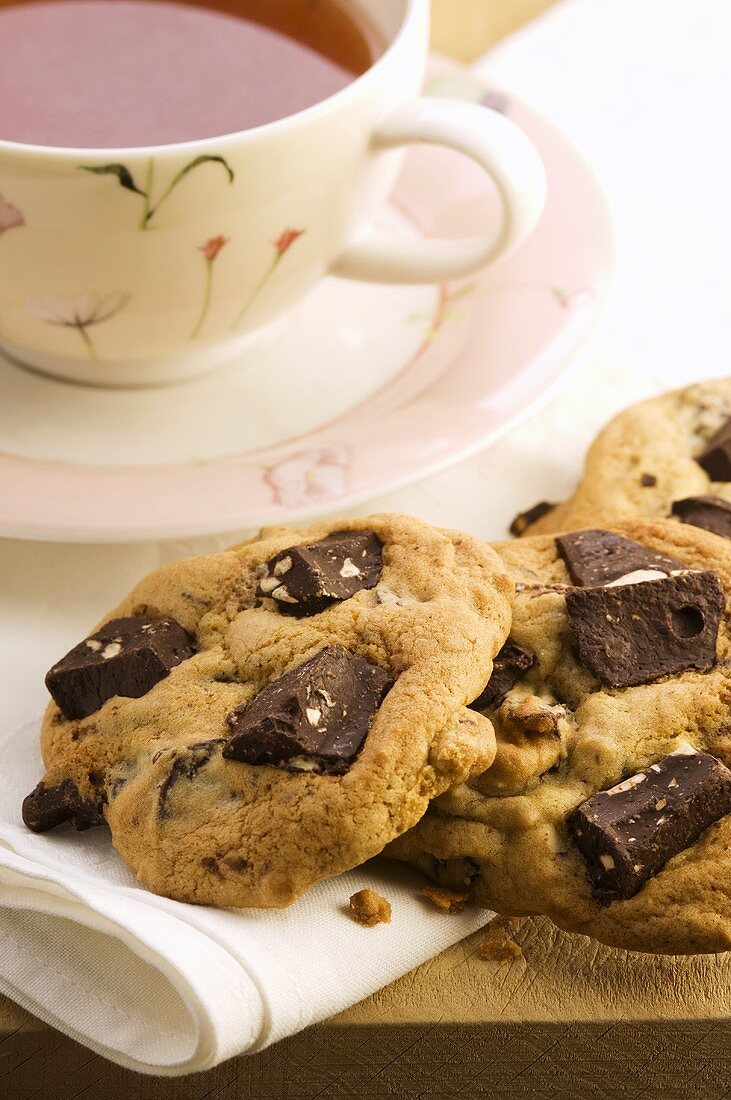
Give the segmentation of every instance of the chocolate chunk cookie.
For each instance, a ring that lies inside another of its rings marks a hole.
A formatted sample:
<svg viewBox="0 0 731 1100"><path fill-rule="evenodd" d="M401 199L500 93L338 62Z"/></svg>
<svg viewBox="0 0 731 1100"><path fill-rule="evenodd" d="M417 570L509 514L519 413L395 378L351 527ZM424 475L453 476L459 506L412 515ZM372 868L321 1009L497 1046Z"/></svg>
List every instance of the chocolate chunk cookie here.
<svg viewBox="0 0 731 1100"><path fill-rule="evenodd" d="M639 403L621 412L602 430L588 452L582 479L572 498L549 509L541 505L526 512L511 529L515 535L526 536L604 526L616 521L644 517L675 517L682 522L731 538L731 378L704 382Z"/></svg>
<svg viewBox="0 0 731 1100"><path fill-rule="evenodd" d="M466 535L438 530L405 516L377 516L298 530L277 528L226 552L177 562L146 577L110 616L55 664L47 680L54 698L43 720L42 745L46 774L22 807L27 826L40 833L68 823L79 829L106 823L119 854L151 890L183 901L228 906L284 906L315 882L364 862L420 819L430 799L489 766L496 743L489 718L465 706L483 690L508 631L512 585L496 552Z"/></svg>
<svg viewBox="0 0 731 1100"><path fill-rule="evenodd" d="M468 883L477 902L510 915L547 914L560 926L629 949L673 953L711 952L731 949L731 635L726 605L731 591L731 543L705 531L670 520L646 520L589 530L569 539L541 535L496 546L516 586L509 648L533 656L513 665L508 692L482 695L499 744L493 766L438 798L417 827L391 845L386 853L415 862L445 886Z"/></svg>

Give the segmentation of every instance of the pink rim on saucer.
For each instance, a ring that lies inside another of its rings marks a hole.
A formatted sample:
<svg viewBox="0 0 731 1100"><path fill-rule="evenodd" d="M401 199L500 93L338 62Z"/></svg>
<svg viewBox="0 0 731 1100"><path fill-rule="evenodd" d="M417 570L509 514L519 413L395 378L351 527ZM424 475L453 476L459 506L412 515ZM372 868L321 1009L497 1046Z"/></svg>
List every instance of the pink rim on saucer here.
<svg viewBox="0 0 731 1100"><path fill-rule="evenodd" d="M149 465L96 465L40 459L0 451L0 534L48 540L107 541L183 537L248 528L350 509L369 498L405 485L454 463L496 440L547 396L590 329L608 285L613 257L609 216L598 185L576 151L549 123L519 102L461 70L460 79L484 103L503 112L529 134L544 159L549 181L548 203L535 234L510 259L469 281L440 287L430 314L403 318L404 324L421 326L421 336L381 388L322 427L268 448L211 459ZM412 151L391 203L420 233L443 235L473 233L494 208L495 196L486 194L483 174L464 159L423 147ZM173 410L175 388L167 391Z"/></svg>

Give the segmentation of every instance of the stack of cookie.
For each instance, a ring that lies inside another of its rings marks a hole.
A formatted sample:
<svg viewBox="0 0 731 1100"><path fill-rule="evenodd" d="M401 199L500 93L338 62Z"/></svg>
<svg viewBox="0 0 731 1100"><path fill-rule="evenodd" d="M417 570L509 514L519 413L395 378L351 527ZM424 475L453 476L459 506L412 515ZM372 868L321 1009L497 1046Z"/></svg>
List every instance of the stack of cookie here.
<svg viewBox="0 0 731 1100"><path fill-rule="evenodd" d="M631 949L678 953L731 949L731 634L726 608L731 578L731 381L694 387L627 411L610 424L591 449L584 481L568 503L534 507L514 524L518 539L493 546L401 516L376 516L301 530L277 529L224 553L180 562L148 576L102 624L51 669L46 680L52 695L41 736L47 775L23 803L25 824L40 832L67 821L79 828L106 824L121 856L151 890L186 901L227 906L286 906L314 883L381 853L418 865L443 887L469 891L474 901L505 914L546 914L562 927Z"/></svg>
<svg viewBox="0 0 731 1100"><path fill-rule="evenodd" d="M498 749L491 769L437 799L417 828L391 845L391 854L415 861L445 885L471 882L475 900L506 914L548 914L560 927L631 949L675 954L731 949L731 639L727 609L731 578L731 380L701 384L630 408L610 423L590 449L583 481L571 499L560 505L538 504L516 518L511 531L521 537L495 547L516 587L509 643L495 663L506 665L499 692L475 703L495 727Z"/></svg>

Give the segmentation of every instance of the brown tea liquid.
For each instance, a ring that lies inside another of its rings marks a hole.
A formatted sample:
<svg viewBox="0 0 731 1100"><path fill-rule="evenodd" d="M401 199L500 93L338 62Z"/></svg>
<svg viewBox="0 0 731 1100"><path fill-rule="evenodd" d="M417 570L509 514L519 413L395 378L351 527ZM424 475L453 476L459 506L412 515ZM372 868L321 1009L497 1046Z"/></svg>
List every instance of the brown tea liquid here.
<svg viewBox="0 0 731 1100"><path fill-rule="evenodd" d="M203 5L190 0L34 0L20 4L0 0L0 140L64 147L103 148L169 144L237 132L279 119L311 106L342 89L372 64L383 48L377 35L352 0L223 0Z"/></svg>

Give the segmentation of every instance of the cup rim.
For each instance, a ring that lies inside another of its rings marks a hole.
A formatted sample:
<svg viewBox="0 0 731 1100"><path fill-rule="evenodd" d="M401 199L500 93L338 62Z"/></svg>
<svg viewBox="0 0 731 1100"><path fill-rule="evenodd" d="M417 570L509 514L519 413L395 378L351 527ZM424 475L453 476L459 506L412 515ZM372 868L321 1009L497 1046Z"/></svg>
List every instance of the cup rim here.
<svg viewBox="0 0 731 1100"><path fill-rule="evenodd" d="M206 151L227 141L248 142L279 133L295 123L310 121L318 116L327 114L345 104L374 82L415 23L420 12L430 0L405 0L405 8L399 28L382 53L366 71L335 93L301 110L255 127L188 141L156 145L83 147L43 145L12 141L0 138L0 153L60 159L83 159L105 157L165 157Z"/></svg>

